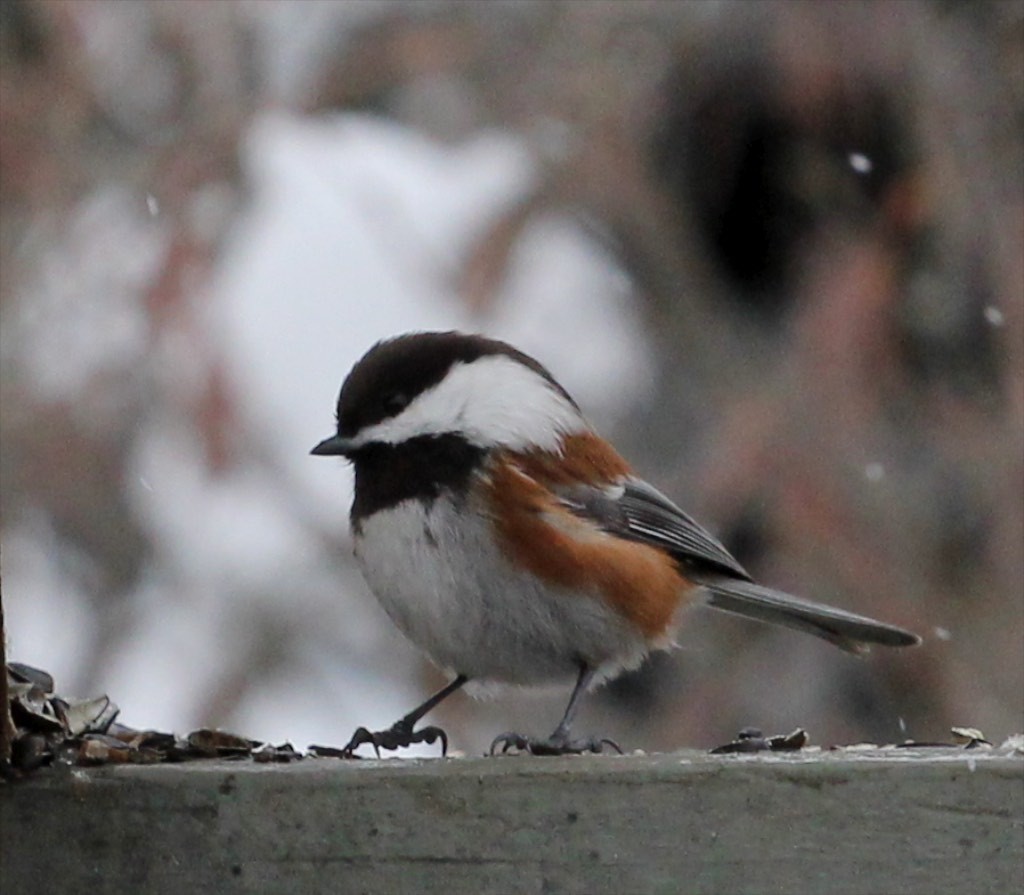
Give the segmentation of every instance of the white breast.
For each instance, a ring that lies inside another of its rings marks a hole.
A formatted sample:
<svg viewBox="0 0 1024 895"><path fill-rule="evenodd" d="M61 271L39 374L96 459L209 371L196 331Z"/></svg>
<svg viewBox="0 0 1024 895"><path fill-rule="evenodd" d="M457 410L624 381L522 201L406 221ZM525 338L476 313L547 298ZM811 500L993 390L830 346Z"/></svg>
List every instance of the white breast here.
<svg viewBox="0 0 1024 895"><path fill-rule="evenodd" d="M441 497L428 507L413 499L362 520L355 553L371 589L398 628L442 667L480 681L532 684L572 677L583 661L607 674L638 664L648 649L643 640L602 598L549 587L536 578L513 568L493 543L487 517L468 505L458 511L451 497Z"/></svg>

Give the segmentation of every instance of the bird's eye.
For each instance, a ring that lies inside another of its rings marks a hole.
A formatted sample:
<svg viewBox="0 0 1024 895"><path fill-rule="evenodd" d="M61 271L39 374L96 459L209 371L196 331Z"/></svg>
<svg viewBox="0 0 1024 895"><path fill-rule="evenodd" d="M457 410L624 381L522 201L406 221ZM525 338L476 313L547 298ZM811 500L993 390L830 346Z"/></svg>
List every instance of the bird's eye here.
<svg viewBox="0 0 1024 895"><path fill-rule="evenodd" d="M383 407L389 416L394 416L401 412L408 405L410 398L403 392L392 392L385 395L383 399Z"/></svg>

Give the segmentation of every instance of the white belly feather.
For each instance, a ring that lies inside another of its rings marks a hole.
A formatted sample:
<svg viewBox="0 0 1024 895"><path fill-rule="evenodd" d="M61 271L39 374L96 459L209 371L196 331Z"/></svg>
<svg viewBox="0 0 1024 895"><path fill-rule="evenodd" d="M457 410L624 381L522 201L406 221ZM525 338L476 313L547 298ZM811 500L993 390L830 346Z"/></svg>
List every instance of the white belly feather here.
<svg viewBox="0 0 1024 895"><path fill-rule="evenodd" d="M397 627L442 667L480 681L533 684L575 676L582 661L608 674L639 663L648 647L613 608L598 599L547 586L530 574L514 569L493 542L486 516L463 508L458 514L450 498L440 497L428 507L413 499L365 518L355 541L357 559L371 589Z"/></svg>

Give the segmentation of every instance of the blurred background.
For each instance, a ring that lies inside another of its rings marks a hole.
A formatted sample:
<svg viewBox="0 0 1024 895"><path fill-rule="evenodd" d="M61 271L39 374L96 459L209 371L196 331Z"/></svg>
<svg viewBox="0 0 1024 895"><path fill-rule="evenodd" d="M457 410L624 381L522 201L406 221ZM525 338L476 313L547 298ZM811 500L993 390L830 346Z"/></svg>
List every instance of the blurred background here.
<svg viewBox="0 0 1024 895"><path fill-rule="evenodd" d="M355 725L387 726L444 680L389 626L352 565L347 524L351 471L307 451L332 431L335 395L351 364L378 338L413 329L460 328L507 338L545 363L642 474L713 529L760 580L911 628L926 638L921 648L855 659L806 636L695 610L675 650L599 691L584 708L577 729L648 749L717 745L748 724L776 734L804 725L818 744L947 739L950 725L978 726L994 741L1024 728L1024 12L1021 2L452 2L441 0L5 1L0 6L0 536L8 658L50 670L62 695L110 695L129 725L184 732L205 724L276 742L344 744ZM434 714L459 749L481 751L503 729L547 734L561 715L569 686L534 695L511 689L481 703L458 694Z"/></svg>

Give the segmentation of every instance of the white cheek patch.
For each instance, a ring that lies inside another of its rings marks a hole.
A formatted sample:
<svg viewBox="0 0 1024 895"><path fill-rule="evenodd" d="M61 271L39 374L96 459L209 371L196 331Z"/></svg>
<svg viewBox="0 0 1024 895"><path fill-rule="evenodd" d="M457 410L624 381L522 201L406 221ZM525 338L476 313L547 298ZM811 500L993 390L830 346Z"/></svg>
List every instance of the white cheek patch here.
<svg viewBox="0 0 1024 895"><path fill-rule="evenodd" d="M587 425L577 409L544 378L524 365L503 355L491 355L472 362L455 364L438 385L422 393L400 415L361 430L352 441L358 446L374 442L396 444L417 436L459 433L471 443L484 448L503 447L518 451L533 447L557 451L562 435L587 429Z"/></svg>

